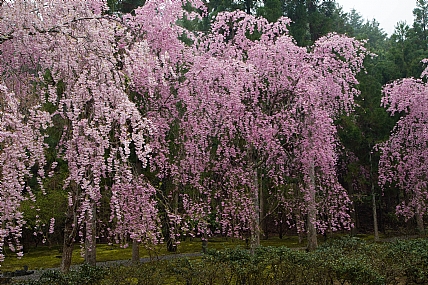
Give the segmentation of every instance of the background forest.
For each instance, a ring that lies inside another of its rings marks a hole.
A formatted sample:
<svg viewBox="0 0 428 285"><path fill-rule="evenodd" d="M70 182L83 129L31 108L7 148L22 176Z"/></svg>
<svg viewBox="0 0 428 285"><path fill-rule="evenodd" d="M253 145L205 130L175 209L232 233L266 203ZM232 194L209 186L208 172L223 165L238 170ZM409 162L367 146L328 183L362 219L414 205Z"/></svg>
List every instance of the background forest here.
<svg viewBox="0 0 428 285"><path fill-rule="evenodd" d="M334 232L369 233L390 235L425 234L424 222L427 208L427 94L424 76L424 59L428 58L428 1L417 0L413 23L398 22L394 33L389 38L374 19L367 21L355 10L346 14L335 1L301 0L231 1L225 0L176 2L150 1L95 1L71 1L60 8L56 0L37 7L39 1L0 1L0 96L0 187L0 245L20 252L39 244L63 244L63 271L69 270L74 243L81 243L87 263L95 264L95 244L111 242L133 245L137 259L139 243L149 248L161 242L171 251L175 251L181 238L198 236L204 244L211 236L237 237L248 241L254 252L261 240L274 236L298 235L313 251L317 246L317 234L329 235Z"/></svg>

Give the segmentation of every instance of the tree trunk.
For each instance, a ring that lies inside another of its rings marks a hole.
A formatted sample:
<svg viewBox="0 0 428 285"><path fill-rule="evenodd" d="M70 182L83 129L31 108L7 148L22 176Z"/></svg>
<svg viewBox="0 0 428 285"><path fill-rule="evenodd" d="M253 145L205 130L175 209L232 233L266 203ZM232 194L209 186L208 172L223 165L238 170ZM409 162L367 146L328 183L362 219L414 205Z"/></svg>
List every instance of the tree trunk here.
<svg viewBox="0 0 428 285"><path fill-rule="evenodd" d="M247 0L245 1L246 7L246 13L249 15L251 15L251 0Z"/></svg>
<svg viewBox="0 0 428 285"><path fill-rule="evenodd" d="M255 169L254 178L254 188L255 186L254 192L253 201L255 209L255 216L253 220L253 223L251 233L251 253L254 254L256 248L260 246L260 232L259 228L260 224L260 206L259 191L259 187L257 169Z"/></svg>
<svg viewBox="0 0 428 285"><path fill-rule="evenodd" d="M90 264L88 265L96 266L96 209L95 204L93 204L92 209L92 214L89 218L89 222L86 227L86 233L87 235L85 241L85 263Z"/></svg>
<svg viewBox="0 0 428 285"><path fill-rule="evenodd" d="M61 272L66 273L68 273L71 265L72 259L72 254L74 246L74 241L70 243L69 243L64 240L64 242L62 254L62 258L60 268Z"/></svg>
<svg viewBox="0 0 428 285"><path fill-rule="evenodd" d="M264 201L263 185L263 181L260 181L259 192L259 211L260 229L260 233L263 237L263 239L268 239L268 230L266 218Z"/></svg>
<svg viewBox="0 0 428 285"><path fill-rule="evenodd" d="M132 263L139 263L140 259L140 254L139 247L140 243L136 240L134 239L132 243L132 260L131 258Z"/></svg>
<svg viewBox="0 0 428 285"><path fill-rule="evenodd" d="M353 226L351 229L351 236L356 236L357 232L357 219L355 205L353 199L354 191L353 186L352 179L351 177L351 181L348 181L349 193L349 197L350 197L352 202L350 215L354 225Z"/></svg>
<svg viewBox="0 0 428 285"><path fill-rule="evenodd" d="M373 214L374 232L374 239L376 242L379 241L379 235L378 224L377 215L376 200L374 190L374 186L372 183L372 208Z"/></svg>
<svg viewBox="0 0 428 285"><path fill-rule="evenodd" d="M167 249L168 252L176 252L177 250L177 241L172 238L171 237L171 221L167 213L165 211L165 222L166 226L165 237ZM177 191L175 191L171 194L172 196L172 208L176 216L178 213L178 205L179 199Z"/></svg>
<svg viewBox="0 0 428 285"><path fill-rule="evenodd" d="M309 195L307 221L307 251L312 251L316 249L318 245L317 242L317 235L316 224L315 226L317 216L316 205L315 193L316 189L315 180L315 171L314 162L312 162L309 172L310 180L309 191Z"/></svg>
<svg viewBox="0 0 428 285"><path fill-rule="evenodd" d="M78 226L77 222L77 205L75 201L73 205L68 205L66 215L65 222L64 235L64 239L62 252L62 256L60 268L61 272L65 273L69 272L70 267L72 262L72 254L76 235ZM72 201L79 195L78 190L78 185L72 181L70 183L70 187L72 195Z"/></svg>
<svg viewBox="0 0 428 285"><path fill-rule="evenodd" d="M303 228L301 227L302 221L303 220L301 215L300 210L297 211L299 212L295 215L297 228L298 234L298 244L302 244L304 239L304 234L305 230L304 226Z"/></svg>
<svg viewBox="0 0 428 285"><path fill-rule="evenodd" d="M377 211L376 204L375 187L373 181L372 172L373 174L372 159L371 152L369 153L370 169L370 175L372 198L372 209L373 213L374 233L374 239L376 242L379 241L379 231L378 226Z"/></svg>
<svg viewBox="0 0 428 285"><path fill-rule="evenodd" d="M72 262L72 254L74 246L74 238L75 238L73 233L75 232L73 228L72 221L66 221L69 219L66 219L65 227L64 232L64 240L62 252L62 256L60 268L61 272L66 273L68 273Z"/></svg>
<svg viewBox="0 0 428 285"><path fill-rule="evenodd" d="M307 245L307 249L308 251L312 251L316 249L318 245L317 242L317 233L315 224L316 218L316 211L315 207L310 206L310 209L308 210L307 225L308 229L307 230L307 240L308 244Z"/></svg>
<svg viewBox="0 0 428 285"><path fill-rule="evenodd" d="M203 235L201 239L202 247L202 252L205 254L207 250L208 244L208 236L206 231L205 229Z"/></svg>
<svg viewBox="0 0 428 285"><path fill-rule="evenodd" d="M419 204L416 209L416 220L418 232L419 235L424 235L425 232L424 227L423 214L422 216L421 212Z"/></svg>

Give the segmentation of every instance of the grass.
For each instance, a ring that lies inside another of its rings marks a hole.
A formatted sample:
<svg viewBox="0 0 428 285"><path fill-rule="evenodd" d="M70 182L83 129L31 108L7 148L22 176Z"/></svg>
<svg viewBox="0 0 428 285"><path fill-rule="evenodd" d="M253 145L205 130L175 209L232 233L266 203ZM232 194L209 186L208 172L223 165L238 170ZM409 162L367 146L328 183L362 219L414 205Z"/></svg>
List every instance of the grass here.
<svg viewBox="0 0 428 285"><path fill-rule="evenodd" d="M25 264L29 270L35 270L59 267L61 261L60 250L61 246L39 246L31 248L21 259L16 257L16 254L8 250L4 251L6 256L5 260L1 265L0 270L4 272L10 271L21 270ZM97 262L120 260L130 260L132 255L131 247L124 248L118 245L97 244ZM214 237L209 239L208 248L219 250L238 247L244 248L248 247L245 241L239 239L219 237ZM285 246L291 248L301 248L307 246L304 244L299 244L297 236L285 236L281 239L278 237L270 237L267 239L261 239L261 246L275 246L273 247ZM197 238L188 238L179 244L176 253L187 253L200 252L202 249L201 239ZM142 245L140 248L140 257L154 257L166 255L175 253L168 252L165 244L161 244L150 250L146 249ZM79 244L76 244L73 252L72 265L82 264L85 261L81 255ZM368 242L374 241L373 235L358 235L358 237ZM318 240L321 245L324 239L320 236ZM330 237L335 238L342 235L336 234Z"/></svg>
<svg viewBox="0 0 428 285"><path fill-rule="evenodd" d="M30 248L29 252L24 254L22 258L17 258L15 254L7 250L5 252L6 257L0 268L2 272L21 270L25 264L29 270L35 270L51 268L56 268L60 266L61 259L60 252L61 246L39 246L34 248ZM131 247L123 248L118 245L97 244L97 262L117 260L130 260L132 255ZM208 248L220 250L228 248L240 247L244 248L247 246L245 241L237 239L217 237L209 239ZM277 237L271 237L266 240L262 239L260 243L264 246L286 246L292 248L305 246L298 243L298 238L295 236L286 236L281 239ZM177 249L177 253L187 253L200 252L202 249L201 241L199 238L187 239L180 242ZM155 257L174 253L167 252L165 244L161 244L150 250L145 249L142 245L140 248L140 257ZM73 252L72 265L81 264L85 261L80 253L80 248L77 243Z"/></svg>

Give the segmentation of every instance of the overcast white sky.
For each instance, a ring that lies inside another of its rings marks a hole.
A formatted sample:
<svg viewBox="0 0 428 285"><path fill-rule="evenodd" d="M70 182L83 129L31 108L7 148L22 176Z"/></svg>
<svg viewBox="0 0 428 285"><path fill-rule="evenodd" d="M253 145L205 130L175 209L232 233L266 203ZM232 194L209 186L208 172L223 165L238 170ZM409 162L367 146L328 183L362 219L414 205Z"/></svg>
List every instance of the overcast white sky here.
<svg viewBox="0 0 428 285"><path fill-rule="evenodd" d="M336 0L336 3L343 7L344 12L349 12L353 8L362 15L364 19L370 20L374 18L380 23L380 26L389 36L393 33L395 25L400 21L406 21L409 26L412 26L414 17L413 16L413 9L416 8L416 0Z"/></svg>

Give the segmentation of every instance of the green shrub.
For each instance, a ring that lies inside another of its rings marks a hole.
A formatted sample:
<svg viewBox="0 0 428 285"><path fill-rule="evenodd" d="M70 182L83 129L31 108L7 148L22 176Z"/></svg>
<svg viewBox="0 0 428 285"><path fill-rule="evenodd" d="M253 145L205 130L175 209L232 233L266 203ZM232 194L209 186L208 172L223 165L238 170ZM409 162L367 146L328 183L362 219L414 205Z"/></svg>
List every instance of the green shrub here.
<svg viewBox="0 0 428 285"><path fill-rule="evenodd" d="M107 269L102 267L96 267L85 264L78 268L78 270L71 270L68 274L64 274L59 271L55 270L50 270L45 272L41 275L40 279L36 281L32 280L19 283L19 284L24 285L93 285L98 284L104 277L107 273Z"/></svg>
<svg viewBox="0 0 428 285"><path fill-rule="evenodd" d="M165 274L166 268L165 263L159 261L157 262L153 262L140 264L136 265L126 266L119 266L111 267L108 273L100 283L102 285L156 285L165 284L167 279L167 275Z"/></svg>
<svg viewBox="0 0 428 285"><path fill-rule="evenodd" d="M384 260L390 268L394 268L396 271L398 276L406 276L408 284L428 284L428 241L425 239L418 239L414 240L398 240L394 242L388 243Z"/></svg>
<svg viewBox="0 0 428 285"><path fill-rule="evenodd" d="M248 250L241 248L227 249L222 251L210 250L201 258L193 259L176 259L126 266L118 266L107 269L103 268L84 266L65 275L57 271L46 271L38 281L27 281L26 285L45 285L49 284L60 285L88 284L105 285L109 284L116 285L156 285L163 284L208 285L212 284L225 285L279 285L285 284L330 285L335 284L364 285L399 284L398 280L407 284L428 284L428 241L423 239L407 241L398 241L390 243L368 243L355 238L342 238L326 243L314 252L295 251L285 247L261 247L256 249L253 255Z"/></svg>

